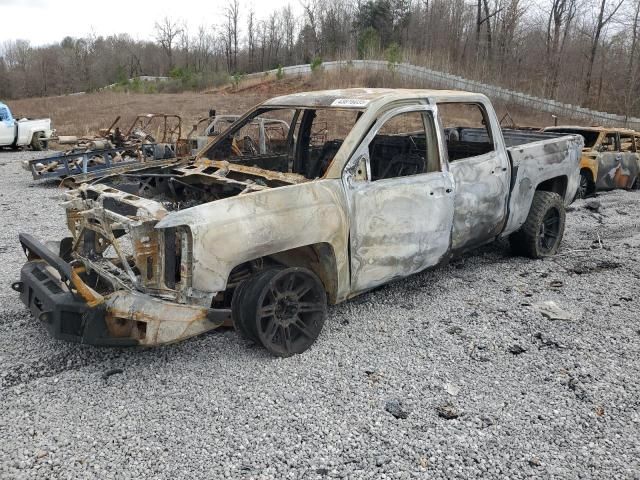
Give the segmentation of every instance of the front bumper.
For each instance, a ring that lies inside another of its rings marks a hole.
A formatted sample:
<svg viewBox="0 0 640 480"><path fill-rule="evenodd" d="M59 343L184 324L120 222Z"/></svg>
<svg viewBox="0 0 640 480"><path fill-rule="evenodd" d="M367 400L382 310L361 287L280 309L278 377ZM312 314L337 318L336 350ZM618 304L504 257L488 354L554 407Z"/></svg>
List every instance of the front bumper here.
<svg viewBox="0 0 640 480"><path fill-rule="evenodd" d="M20 295L20 299L54 338L85 344L113 346L153 346L177 342L219 327L230 321L230 310L208 308L165 301L139 292L120 290L103 297L89 288L70 265L30 235L20 235L20 240L29 259L22 268L20 281L11 285Z"/></svg>

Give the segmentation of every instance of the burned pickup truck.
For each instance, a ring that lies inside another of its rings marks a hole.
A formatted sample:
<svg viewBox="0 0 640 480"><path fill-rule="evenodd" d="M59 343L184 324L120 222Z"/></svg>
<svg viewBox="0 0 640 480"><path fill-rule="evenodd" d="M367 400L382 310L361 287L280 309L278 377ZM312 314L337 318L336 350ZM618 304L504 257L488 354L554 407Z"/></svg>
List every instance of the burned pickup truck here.
<svg viewBox="0 0 640 480"><path fill-rule="evenodd" d="M327 305L342 302L385 283L425 270L482 244L507 236L516 253L536 258L553 255L561 244L565 223L565 206L573 199L578 183L582 136L567 136L542 140L535 133L528 143L522 132L507 145L492 106L486 96L464 92L417 90L352 89L295 94L271 99L248 112L186 164L144 169L115 175L67 193L66 211L70 235L53 248L25 233L19 237L28 259L14 288L31 311L56 338L94 344L151 346L178 341L232 323L243 336L263 345L275 355L286 356L306 351L318 337L327 316ZM285 142L254 153L238 147L236 139L251 136L258 118L280 118L291 126Z"/></svg>

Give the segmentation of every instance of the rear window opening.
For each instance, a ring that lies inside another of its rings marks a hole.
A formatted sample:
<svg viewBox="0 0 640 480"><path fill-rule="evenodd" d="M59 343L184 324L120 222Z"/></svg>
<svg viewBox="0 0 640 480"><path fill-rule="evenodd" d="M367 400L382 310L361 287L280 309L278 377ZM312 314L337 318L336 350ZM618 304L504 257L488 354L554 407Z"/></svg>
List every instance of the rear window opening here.
<svg viewBox="0 0 640 480"><path fill-rule="evenodd" d="M495 148L490 127L489 119L483 106L475 103L438 103L438 112L444 129L449 161L452 162L482 155L492 152Z"/></svg>
<svg viewBox="0 0 640 480"><path fill-rule="evenodd" d="M568 135L579 135L583 137L585 141L584 147L589 149L593 148L596 144L600 135L599 131L584 129L558 128L548 128L543 131L549 132Z"/></svg>

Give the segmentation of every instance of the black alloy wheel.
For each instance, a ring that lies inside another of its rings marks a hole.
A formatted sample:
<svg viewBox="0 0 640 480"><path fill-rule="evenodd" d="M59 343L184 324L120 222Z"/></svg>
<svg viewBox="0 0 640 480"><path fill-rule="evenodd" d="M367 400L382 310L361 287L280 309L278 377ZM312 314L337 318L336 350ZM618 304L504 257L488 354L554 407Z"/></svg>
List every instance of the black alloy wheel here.
<svg viewBox="0 0 640 480"><path fill-rule="evenodd" d="M539 246L539 251L544 254L547 254L553 250L557 243L559 235L560 237L561 216L559 210L553 206L546 213L540 225L538 237Z"/></svg>
<svg viewBox="0 0 640 480"><path fill-rule="evenodd" d="M262 277L263 281L252 290L250 294L257 294L252 315L245 320L253 321L256 335L268 351L277 356L286 357L306 351L317 339L323 326L327 312L327 299L324 287L319 278L309 269L294 267L275 271L272 275Z"/></svg>

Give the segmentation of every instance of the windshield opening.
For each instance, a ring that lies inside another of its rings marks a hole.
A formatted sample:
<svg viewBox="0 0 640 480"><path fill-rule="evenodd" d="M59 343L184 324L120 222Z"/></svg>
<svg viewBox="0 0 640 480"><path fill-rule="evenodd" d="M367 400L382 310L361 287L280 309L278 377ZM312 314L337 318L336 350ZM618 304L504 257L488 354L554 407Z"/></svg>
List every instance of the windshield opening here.
<svg viewBox="0 0 640 480"><path fill-rule="evenodd" d="M218 161L226 161L235 164L283 173L299 174L310 180L323 177L345 139L361 115L361 110L330 108L280 108L258 109L225 132L199 156Z"/></svg>

